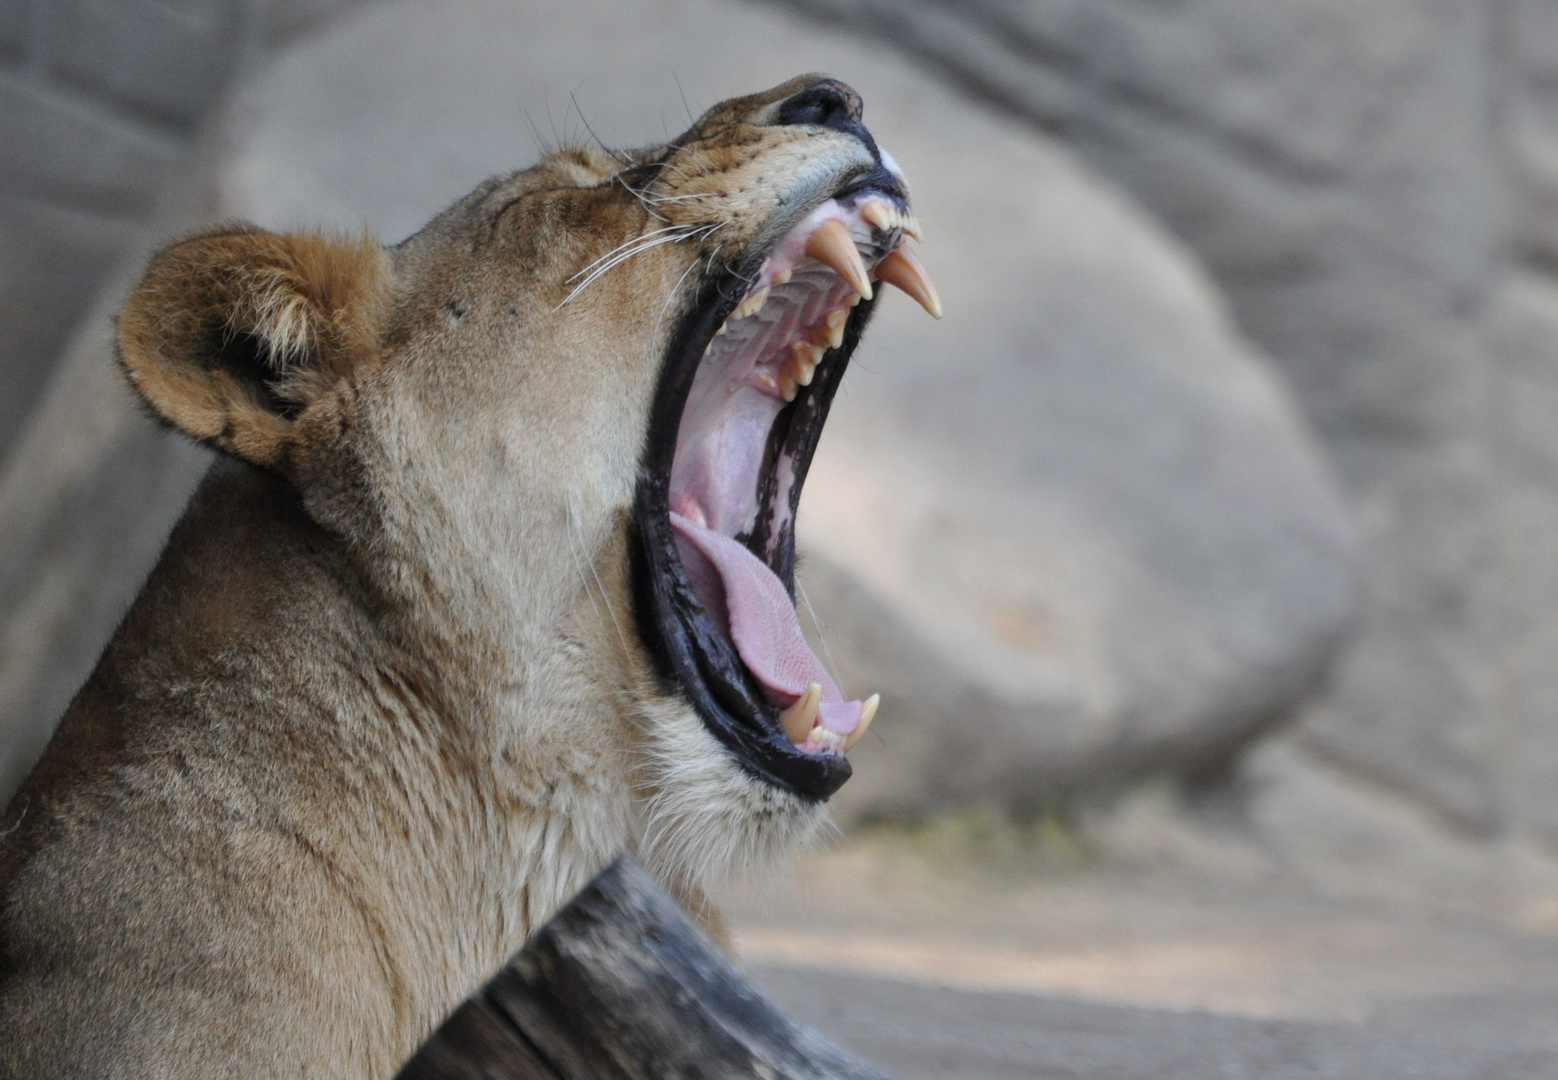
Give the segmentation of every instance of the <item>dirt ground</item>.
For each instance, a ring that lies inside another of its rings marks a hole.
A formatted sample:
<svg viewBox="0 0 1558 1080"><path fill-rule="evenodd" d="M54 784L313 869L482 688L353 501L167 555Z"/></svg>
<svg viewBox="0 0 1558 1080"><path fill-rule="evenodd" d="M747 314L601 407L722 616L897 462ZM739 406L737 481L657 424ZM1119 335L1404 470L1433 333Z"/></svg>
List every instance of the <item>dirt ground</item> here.
<svg viewBox="0 0 1558 1080"><path fill-rule="evenodd" d="M900 1078L1135 1080L1139 1078L1300 1078L1533 1080L1558 1077L1558 928L1445 907L1427 896L1415 904L1321 895L1227 845L1220 857L1192 860L1047 818L1021 824L977 812L932 826L872 830L799 861L792 874L735 888L720 901L734 926L743 962L759 984L794 1014Z"/></svg>

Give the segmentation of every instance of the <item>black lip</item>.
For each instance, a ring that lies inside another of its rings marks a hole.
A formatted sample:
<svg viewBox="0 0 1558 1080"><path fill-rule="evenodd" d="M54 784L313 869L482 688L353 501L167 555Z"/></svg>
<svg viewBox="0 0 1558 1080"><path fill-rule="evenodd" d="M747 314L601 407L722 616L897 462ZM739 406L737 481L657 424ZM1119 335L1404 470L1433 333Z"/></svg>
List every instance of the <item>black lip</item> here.
<svg viewBox="0 0 1558 1080"><path fill-rule="evenodd" d="M850 777L853 768L844 756L803 754L781 731L778 714L727 638L710 621L682 566L669 518L669 482L682 412L703 351L738 303L762 258L757 256L746 274L732 273L704 281L696 301L674 333L650 413L649 431L635 492L632 567L636 624L668 693L678 688L691 702L705 724L751 775L810 800L825 801ZM769 464L782 449L793 451L795 476L790 495L792 513L781 535L771 536L772 520L761 514L752 536L740 538L753 550L776 552L776 572L794 600L794 511L833 397L874 306L874 301L861 301L851 312L840 347L828 351L815 379L776 419L767 454ZM871 185L897 197L897 184ZM764 485L772 483L773 469L763 469ZM840 197L866 186L857 184Z"/></svg>

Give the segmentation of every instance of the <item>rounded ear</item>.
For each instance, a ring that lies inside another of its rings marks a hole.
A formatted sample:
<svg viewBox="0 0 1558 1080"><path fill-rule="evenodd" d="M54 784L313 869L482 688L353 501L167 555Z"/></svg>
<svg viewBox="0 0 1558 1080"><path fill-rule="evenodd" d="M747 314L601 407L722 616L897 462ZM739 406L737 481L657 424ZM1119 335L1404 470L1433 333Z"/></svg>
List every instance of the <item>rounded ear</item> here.
<svg viewBox="0 0 1558 1080"><path fill-rule="evenodd" d="M378 361L381 330L388 306L389 262L380 245L368 239L334 238L315 233L276 234L246 225L201 232L159 251L119 316L117 334L119 362L136 390L158 417L198 440L263 467L283 466L289 458L295 420L351 375Z"/></svg>

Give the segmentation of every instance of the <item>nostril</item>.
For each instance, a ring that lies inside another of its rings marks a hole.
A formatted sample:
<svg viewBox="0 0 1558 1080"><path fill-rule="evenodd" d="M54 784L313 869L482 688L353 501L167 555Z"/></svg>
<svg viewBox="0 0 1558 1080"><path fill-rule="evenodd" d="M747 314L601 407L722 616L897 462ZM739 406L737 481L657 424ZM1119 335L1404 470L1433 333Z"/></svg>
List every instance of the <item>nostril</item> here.
<svg viewBox="0 0 1558 1080"><path fill-rule="evenodd" d="M857 99L836 84L823 83L807 89L783 102L778 111L777 119L780 124L819 126L842 130L854 126L860 120Z"/></svg>

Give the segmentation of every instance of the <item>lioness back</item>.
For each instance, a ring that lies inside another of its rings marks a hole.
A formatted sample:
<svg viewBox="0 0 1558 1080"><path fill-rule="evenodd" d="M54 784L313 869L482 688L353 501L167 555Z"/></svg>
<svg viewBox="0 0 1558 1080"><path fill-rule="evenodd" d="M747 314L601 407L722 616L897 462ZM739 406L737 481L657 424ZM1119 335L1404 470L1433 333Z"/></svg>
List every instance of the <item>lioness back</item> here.
<svg viewBox="0 0 1558 1080"><path fill-rule="evenodd" d="M562 149L531 169L488 181L400 245L227 225L175 242L155 256L118 322L119 359L131 383L160 420L226 453L203 482L150 578L0 825L0 1077L385 1077L546 918L621 850L632 850L698 914L708 876L778 855L816 830L877 701L848 700L805 643L794 612L794 509L827 409L883 281L938 311L933 287L902 241L917 232L903 176L862 124L859 97L835 80L806 75L764 93L719 104L671 144L620 153Z"/></svg>

